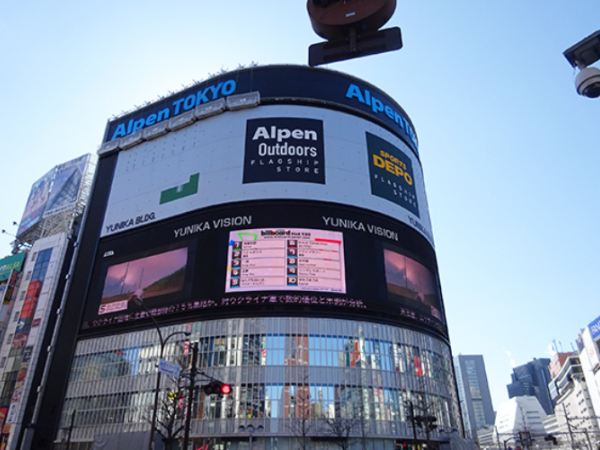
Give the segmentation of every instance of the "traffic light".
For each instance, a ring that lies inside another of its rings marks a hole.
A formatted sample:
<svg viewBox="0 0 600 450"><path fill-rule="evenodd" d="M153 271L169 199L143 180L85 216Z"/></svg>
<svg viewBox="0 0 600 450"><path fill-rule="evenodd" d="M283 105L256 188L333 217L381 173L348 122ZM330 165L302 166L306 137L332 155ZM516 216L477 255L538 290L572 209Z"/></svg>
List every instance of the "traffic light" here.
<svg viewBox="0 0 600 450"><path fill-rule="evenodd" d="M437 417L433 416L434 415L430 415L425 417L426 425L427 423L427 428L431 431L435 430L436 429L438 425L434 422L437 422Z"/></svg>
<svg viewBox="0 0 600 450"><path fill-rule="evenodd" d="M425 417L421 415L418 415L414 417L414 420L417 426L420 428L423 426L423 422L425 421Z"/></svg>
<svg viewBox="0 0 600 450"><path fill-rule="evenodd" d="M216 380L212 380L206 385L202 387L203 392L207 395L215 394L221 397L224 395L229 395L232 390L231 386L225 383Z"/></svg>

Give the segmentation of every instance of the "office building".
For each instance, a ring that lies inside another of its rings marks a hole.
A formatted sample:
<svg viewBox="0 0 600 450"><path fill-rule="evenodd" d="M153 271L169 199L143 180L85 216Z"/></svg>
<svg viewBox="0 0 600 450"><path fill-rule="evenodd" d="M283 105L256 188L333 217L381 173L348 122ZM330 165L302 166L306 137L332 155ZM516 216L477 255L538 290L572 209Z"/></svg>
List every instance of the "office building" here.
<svg viewBox="0 0 600 450"><path fill-rule="evenodd" d="M49 367L47 383L54 388L45 390L28 438L34 447L67 439L79 450L89 449L99 437L150 432L157 376L156 367L160 357L190 375L192 360L201 372L195 379L202 386L210 377L231 384L232 394L221 397L196 389L174 406L177 417L189 417L190 448L243 448L254 426L253 442L264 450L293 448L308 439L324 448L334 448L335 440L346 439L364 448L393 449L399 441L416 443L406 404L436 417L438 428L428 433L417 431L417 441L444 442L444 430L462 429L451 352L416 134L407 113L383 91L359 79L333 71L296 66L252 67L220 75L110 121L99 154L97 175L71 273L62 321L73 325L59 329L52 344L66 351L56 354ZM172 391L188 391L187 379L161 376L159 406ZM169 434L160 421L168 412L160 405L157 431ZM349 430L346 437L335 433L340 426Z"/></svg>
<svg viewBox="0 0 600 450"><path fill-rule="evenodd" d="M554 413L554 404L550 396L548 385L551 379L549 369L550 359L546 358L541 358L528 362L528 363L514 368L511 375L512 381L507 387L509 398L528 396L533 396L537 398L547 415Z"/></svg>
<svg viewBox="0 0 600 450"><path fill-rule="evenodd" d="M484 360L482 355L459 355L454 357L455 369L464 425L467 432L472 439L476 439L477 434L476 430L495 424L494 423L495 416L488 383Z"/></svg>

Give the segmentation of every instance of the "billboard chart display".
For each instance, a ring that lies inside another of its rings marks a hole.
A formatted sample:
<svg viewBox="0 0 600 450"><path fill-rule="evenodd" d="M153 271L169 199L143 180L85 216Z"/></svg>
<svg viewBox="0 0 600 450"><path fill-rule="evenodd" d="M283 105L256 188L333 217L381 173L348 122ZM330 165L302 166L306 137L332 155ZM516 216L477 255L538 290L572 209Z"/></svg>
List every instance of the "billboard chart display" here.
<svg viewBox="0 0 600 450"><path fill-rule="evenodd" d="M267 290L288 290L295 291L308 290L338 292L345 293L345 278L343 244L343 234L338 232L304 229L250 229L252 230L231 231L228 258L226 292L237 292Z"/></svg>

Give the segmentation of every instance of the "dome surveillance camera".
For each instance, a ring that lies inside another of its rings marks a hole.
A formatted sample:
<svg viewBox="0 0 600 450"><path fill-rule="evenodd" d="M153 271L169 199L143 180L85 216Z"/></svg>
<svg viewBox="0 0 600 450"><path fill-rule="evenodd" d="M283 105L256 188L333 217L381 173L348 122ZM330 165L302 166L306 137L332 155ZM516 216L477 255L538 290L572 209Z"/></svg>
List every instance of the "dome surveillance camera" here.
<svg viewBox="0 0 600 450"><path fill-rule="evenodd" d="M576 88L578 93L583 96L590 98L595 98L600 97L600 69L593 67L585 67L580 70L575 79Z"/></svg>

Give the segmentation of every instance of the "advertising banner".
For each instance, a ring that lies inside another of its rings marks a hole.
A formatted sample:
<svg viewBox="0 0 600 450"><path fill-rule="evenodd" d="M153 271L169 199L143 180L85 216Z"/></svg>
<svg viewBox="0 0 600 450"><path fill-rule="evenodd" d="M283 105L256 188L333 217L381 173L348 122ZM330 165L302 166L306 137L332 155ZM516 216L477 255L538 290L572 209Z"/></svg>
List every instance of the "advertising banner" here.
<svg viewBox="0 0 600 450"><path fill-rule="evenodd" d="M334 202L349 205L355 205L390 216L412 227L433 243L422 169L418 159L402 140L383 128L356 116L321 108L289 105L275 105L218 115L119 153L101 233L102 237L109 236L203 208L234 202L284 198Z"/></svg>
<svg viewBox="0 0 600 450"><path fill-rule="evenodd" d="M295 181L325 184L325 173L323 135L323 122L319 120L292 118L267 118L248 120L246 135L244 175L243 183L278 181ZM284 171L279 164L269 163L274 158L285 158L291 161Z"/></svg>
<svg viewBox="0 0 600 450"><path fill-rule="evenodd" d="M410 227L385 216L346 206L312 201L288 200L237 203L191 213L153 226L118 234L102 239L98 250L84 316L84 329L111 327L147 318L149 313L141 306L140 299L156 319L178 317L219 317L266 314L275 308L281 314L327 314L331 316L364 317L369 316L394 323L407 323L432 330L439 335L446 336L445 318L434 252L428 241Z"/></svg>
<svg viewBox="0 0 600 450"><path fill-rule="evenodd" d="M81 184L89 157L89 155L85 155L60 165L56 166L56 171L50 194L48 200L43 216L45 218L58 213L66 211L73 208L77 201Z"/></svg>
<svg viewBox="0 0 600 450"><path fill-rule="evenodd" d="M21 234L39 222L42 218L44 210L46 206L52 183L55 174L56 168L54 168L45 175L34 183L33 185L18 229L17 236Z"/></svg>
<svg viewBox="0 0 600 450"><path fill-rule="evenodd" d="M0 280L7 280L10 275L12 270L20 271L22 267L25 256L25 253L18 253L20 254L10 256L0 259Z"/></svg>
<svg viewBox="0 0 600 450"><path fill-rule="evenodd" d="M593 340L590 328L585 328L581 334L586 353L587 353L592 369L595 370L600 364L600 357L598 348Z"/></svg>

